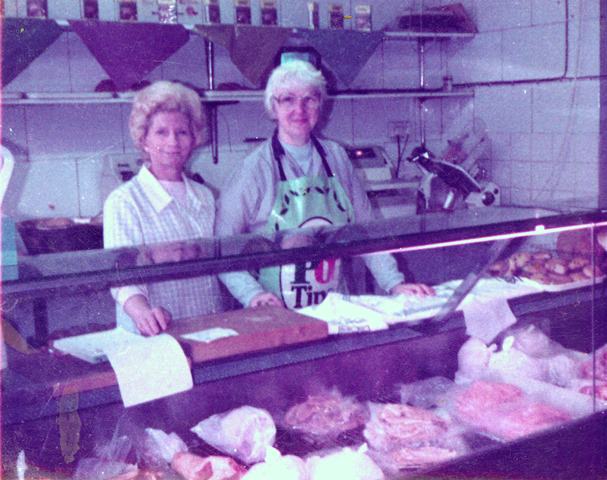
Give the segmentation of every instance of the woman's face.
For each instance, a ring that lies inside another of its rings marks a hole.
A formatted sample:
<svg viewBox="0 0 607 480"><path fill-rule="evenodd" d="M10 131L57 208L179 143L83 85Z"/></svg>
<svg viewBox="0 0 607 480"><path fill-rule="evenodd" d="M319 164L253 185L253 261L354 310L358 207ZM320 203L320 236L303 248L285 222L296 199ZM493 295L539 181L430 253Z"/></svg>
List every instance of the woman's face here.
<svg viewBox="0 0 607 480"><path fill-rule="evenodd" d="M278 124L279 139L289 144L294 145L302 145L308 142L312 131L318 122L320 106L320 94L316 88L310 87L300 87L294 86L285 88L278 89L272 99L273 111Z"/></svg>
<svg viewBox="0 0 607 480"><path fill-rule="evenodd" d="M177 172L181 173L191 153L194 143L194 138L188 117L183 113L175 111L159 112L152 116L148 130L144 140L143 148L149 154L152 172L160 178L164 177L163 173Z"/></svg>

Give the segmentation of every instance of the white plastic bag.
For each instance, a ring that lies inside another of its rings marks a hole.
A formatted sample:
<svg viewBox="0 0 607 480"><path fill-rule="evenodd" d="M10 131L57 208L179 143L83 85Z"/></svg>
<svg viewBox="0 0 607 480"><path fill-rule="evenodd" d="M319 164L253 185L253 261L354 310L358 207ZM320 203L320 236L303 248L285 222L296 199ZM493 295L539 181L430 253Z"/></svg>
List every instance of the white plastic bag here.
<svg viewBox="0 0 607 480"><path fill-rule="evenodd" d="M288 455L282 456L280 451L272 447L268 447L266 458L264 462L253 465L245 475L242 480L308 480L307 468L305 462L299 457L292 455Z"/></svg>
<svg viewBox="0 0 607 480"><path fill-rule="evenodd" d="M274 444L276 433L276 427L270 414L265 410L249 406L243 406L233 410L214 415L200 422L190 430L207 443L221 451L233 456L248 464L260 462L265 458L267 448Z"/></svg>
<svg viewBox="0 0 607 480"><path fill-rule="evenodd" d="M384 480L384 474L378 465L366 454L367 448L366 444L364 444L356 450L346 447L342 449L324 456L313 455L306 462L309 474L309 480L335 480L339 479L358 480Z"/></svg>

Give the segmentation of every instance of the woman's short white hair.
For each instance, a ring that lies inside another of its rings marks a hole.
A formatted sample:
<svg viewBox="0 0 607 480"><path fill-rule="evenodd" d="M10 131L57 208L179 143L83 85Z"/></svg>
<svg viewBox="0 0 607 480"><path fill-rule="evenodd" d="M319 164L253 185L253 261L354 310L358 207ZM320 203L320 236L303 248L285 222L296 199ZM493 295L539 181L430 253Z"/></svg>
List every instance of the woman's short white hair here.
<svg viewBox="0 0 607 480"><path fill-rule="evenodd" d="M199 95L192 89L180 83L162 80L155 82L141 90L135 95L129 121L129 130L135 146L145 154L143 146L153 115L160 112L178 111L182 113L188 118L194 141L194 147L200 145L204 140L204 134L205 120Z"/></svg>
<svg viewBox="0 0 607 480"><path fill-rule="evenodd" d="M310 87L318 90L322 104L326 96L326 81L322 73L309 62L301 60L292 60L280 65L273 70L268 80L264 95L264 102L265 108L271 118L274 118L272 103L272 99L278 90L293 87L306 88Z"/></svg>

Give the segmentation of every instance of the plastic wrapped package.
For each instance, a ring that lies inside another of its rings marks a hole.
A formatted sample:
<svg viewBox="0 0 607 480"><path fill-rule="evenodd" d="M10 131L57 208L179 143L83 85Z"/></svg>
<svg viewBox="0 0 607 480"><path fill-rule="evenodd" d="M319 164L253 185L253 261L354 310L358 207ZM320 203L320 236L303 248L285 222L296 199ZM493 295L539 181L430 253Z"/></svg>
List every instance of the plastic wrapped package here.
<svg viewBox="0 0 607 480"><path fill-rule="evenodd" d="M247 464L260 462L265 458L267 448L273 445L276 437L276 427L270 414L265 410L249 406L244 406L219 414L213 415L200 422L190 430L207 443L221 451L237 458Z"/></svg>
<svg viewBox="0 0 607 480"><path fill-rule="evenodd" d="M481 432L499 440L512 440L570 420L574 415L559 406L555 406L547 402L544 398L530 397L518 386L498 381L478 380L467 387L454 392L454 400L452 404L452 412L457 419ZM527 384L533 380L524 379ZM548 383L543 385L551 387Z"/></svg>
<svg viewBox="0 0 607 480"><path fill-rule="evenodd" d="M177 453L188 452L188 447L176 433L167 434L163 431L157 429L145 428L145 436L143 444L144 449L141 455L145 460L147 464L157 465L162 463L165 465L170 464Z"/></svg>
<svg viewBox="0 0 607 480"><path fill-rule="evenodd" d="M303 459L293 455L282 455L276 448L268 447L266 458L264 462L253 465L242 479L245 480L307 480L308 478L306 463Z"/></svg>
<svg viewBox="0 0 607 480"><path fill-rule="evenodd" d="M309 480L334 480L338 479L359 480L383 480L385 477L383 471L366 452L367 448L365 444L355 450L348 447L322 455L313 455L308 458L306 462Z"/></svg>
<svg viewBox="0 0 607 480"><path fill-rule="evenodd" d="M132 441L126 436L115 436L109 443L96 447L96 457L83 458L79 461L75 472L73 476L73 480L88 480L92 478L103 480L118 478L123 475L132 475L133 477L138 474L139 470L137 465L126 462L132 447Z"/></svg>
<svg viewBox="0 0 607 480"><path fill-rule="evenodd" d="M437 376L415 382L404 384L399 387L401 403L411 405L417 407L428 409L441 406L444 402L444 398L448 391L452 389L454 385L453 381L444 377Z"/></svg>
<svg viewBox="0 0 607 480"><path fill-rule="evenodd" d="M447 422L430 411L402 404L384 404L370 403L371 419L367 423L363 433L371 448L377 450L385 450L403 445L414 445L427 444L437 440L446 435L448 428Z"/></svg>
<svg viewBox="0 0 607 480"><path fill-rule="evenodd" d="M308 396L307 400L291 407L284 416L283 422L285 427L315 437L336 437L341 433L362 426L369 418L367 407L351 397L344 397L336 388L323 392Z"/></svg>
<svg viewBox="0 0 607 480"><path fill-rule="evenodd" d="M393 472L403 469L409 469L418 468L449 459L453 458L466 452L467 448L460 435L461 428L453 428L449 420L432 411L403 404L370 404L371 418L367 424L363 433L370 446L369 454L384 470Z"/></svg>
<svg viewBox="0 0 607 480"><path fill-rule="evenodd" d="M229 457L215 456L202 457L188 452L178 452L173 458L171 464L173 470L180 474L186 480L240 480L245 473L245 469L235 461Z"/></svg>
<svg viewBox="0 0 607 480"><path fill-rule="evenodd" d="M464 343L458 352L458 370L455 376L455 382L459 384L467 384L483 376L486 372L492 355L497 347L494 345L488 346L483 342L477 338L471 337Z"/></svg>
<svg viewBox="0 0 607 480"><path fill-rule="evenodd" d="M607 344L594 351L596 359L594 363L595 373L595 378L599 380L607 382ZM580 373L583 378L593 378L593 360L591 356L581 363Z"/></svg>

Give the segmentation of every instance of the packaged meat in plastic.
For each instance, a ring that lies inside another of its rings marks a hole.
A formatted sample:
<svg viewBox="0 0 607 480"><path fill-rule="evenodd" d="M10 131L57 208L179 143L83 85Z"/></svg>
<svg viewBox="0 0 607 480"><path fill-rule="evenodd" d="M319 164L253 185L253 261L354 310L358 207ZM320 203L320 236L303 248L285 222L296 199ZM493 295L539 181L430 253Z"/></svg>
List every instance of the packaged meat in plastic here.
<svg viewBox="0 0 607 480"><path fill-rule="evenodd" d="M607 381L607 344L594 351L596 358L594 362L595 374L595 378L600 380ZM593 359L591 357L581 363L580 373L583 378L592 378L593 374Z"/></svg>
<svg viewBox="0 0 607 480"><path fill-rule="evenodd" d="M488 366L493 353L496 349L495 345L488 346L483 342L477 338L471 337L464 343L458 352L458 370L455 376L455 382L459 384L464 384L469 383L483 376Z"/></svg>
<svg viewBox="0 0 607 480"><path fill-rule="evenodd" d="M307 480L308 478L306 463L303 459L293 455L287 455L283 456L277 449L269 446L265 461L261 463L256 464L251 467L243 478L243 480Z"/></svg>
<svg viewBox="0 0 607 480"><path fill-rule="evenodd" d="M533 400L526 396L520 388L514 385L499 382L479 380L456 394L454 405L454 415L462 421L495 438L503 440L510 440L562 423L572 418L568 412L543 402Z"/></svg>
<svg viewBox="0 0 607 480"><path fill-rule="evenodd" d="M448 428L447 422L432 412L427 410L402 404L389 403L385 404L370 403L371 418L365 427L363 434L372 449L379 450L385 450L399 446L428 444L446 435Z"/></svg>
<svg viewBox="0 0 607 480"><path fill-rule="evenodd" d="M243 406L233 410L214 415L200 422L190 430L207 443L221 451L233 456L248 464L260 462L265 458L267 448L274 444L276 433L276 427L270 414L265 410L249 406Z"/></svg>
<svg viewBox="0 0 607 480"><path fill-rule="evenodd" d="M366 453L366 445L362 445L359 449L355 450L348 447L330 453L326 455L314 455L308 458L306 462L309 476L309 480L334 480L338 479L359 480L384 480L385 477L380 467Z"/></svg>
<svg viewBox="0 0 607 480"><path fill-rule="evenodd" d="M175 433L166 434L164 431L150 428L146 428L144 442L144 457L147 463L157 464L161 461L166 464L170 464L177 453L187 452L188 448L181 438Z"/></svg>
<svg viewBox="0 0 607 480"><path fill-rule="evenodd" d="M553 341L540 329L534 325L529 325L517 328L510 331L509 336L514 337L514 348L533 357L544 357L553 355L559 352L563 347Z"/></svg>
<svg viewBox="0 0 607 480"><path fill-rule="evenodd" d="M351 397L344 397L336 388L325 392L313 395L309 395L307 400L292 407L287 411L284 417L284 426L314 436L321 436L334 437L345 431L351 430L363 425L370 418L366 406Z"/></svg>
<svg viewBox="0 0 607 480"><path fill-rule="evenodd" d="M174 471L178 473L186 480L237 480L241 479L245 472L245 468L229 457L213 456L202 457L188 452L179 452L173 458L171 465Z"/></svg>
<svg viewBox="0 0 607 480"><path fill-rule="evenodd" d="M453 459L459 455L458 451L449 447L428 445L423 445L419 446L403 446L397 447L387 450L371 450L369 454L386 472L396 472L400 470L417 469L422 468L445 461Z"/></svg>
<svg viewBox="0 0 607 480"><path fill-rule="evenodd" d="M422 408L429 409L440 406L444 403L445 394L454 387L454 382L448 378L437 376L402 385L399 387L401 403L405 403L414 406Z"/></svg>

